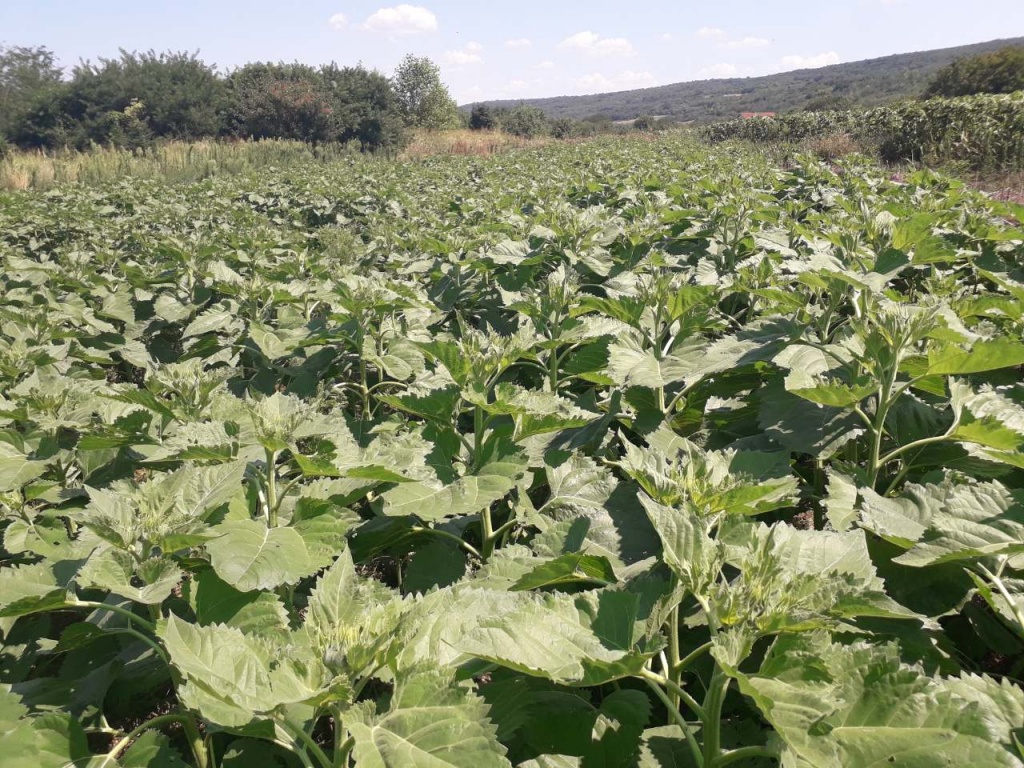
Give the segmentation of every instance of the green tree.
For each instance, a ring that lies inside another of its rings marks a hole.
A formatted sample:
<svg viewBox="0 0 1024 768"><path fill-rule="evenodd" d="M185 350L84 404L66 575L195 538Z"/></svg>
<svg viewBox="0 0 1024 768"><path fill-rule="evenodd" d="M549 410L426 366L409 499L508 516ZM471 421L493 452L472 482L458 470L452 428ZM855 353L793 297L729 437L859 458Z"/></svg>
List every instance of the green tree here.
<svg viewBox="0 0 1024 768"><path fill-rule="evenodd" d="M548 132L548 125L544 112L537 107L522 104L510 110L504 115L501 125L502 129L508 133L525 138L531 138L543 135Z"/></svg>
<svg viewBox="0 0 1024 768"><path fill-rule="evenodd" d="M24 145L39 146L68 144L82 149L91 143L136 145L135 139L144 136L189 140L215 135L220 131L225 90L224 83L211 66L189 53L141 53L122 51L119 59L100 59L98 63L87 62L75 67L70 82L41 92L21 116L13 131L17 141Z"/></svg>
<svg viewBox="0 0 1024 768"><path fill-rule="evenodd" d="M63 71L57 66L53 53L44 47L0 46L0 137L11 138L18 124L41 96L59 89Z"/></svg>
<svg viewBox="0 0 1024 768"><path fill-rule="evenodd" d="M398 98L407 126L440 129L458 127L460 122L456 103L441 80L439 67L428 58L408 54L403 59L394 72L391 81Z"/></svg>
<svg viewBox="0 0 1024 768"><path fill-rule="evenodd" d="M320 74L311 66L300 64L251 63L233 72L230 77L231 105L229 111L229 124L231 132L244 138L284 138L317 143L331 140L334 126L332 105Z"/></svg>
<svg viewBox="0 0 1024 768"><path fill-rule="evenodd" d="M472 130L492 130L498 128L498 121L488 106L484 104L479 104L472 107L469 122L469 128Z"/></svg>
<svg viewBox="0 0 1024 768"><path fill-rule="evenodd" d="M1024 47L1011 47L978 56L957 60L937 73L925 91L924 98L964 96L981 93L1010 93L1024 89Z"/></svg>

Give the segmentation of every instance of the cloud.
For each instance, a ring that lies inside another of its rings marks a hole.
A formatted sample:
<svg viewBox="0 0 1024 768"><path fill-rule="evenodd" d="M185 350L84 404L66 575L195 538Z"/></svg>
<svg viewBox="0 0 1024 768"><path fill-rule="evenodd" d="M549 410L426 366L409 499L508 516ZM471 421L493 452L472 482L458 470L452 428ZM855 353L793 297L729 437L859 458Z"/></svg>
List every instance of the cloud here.
<svg viewBox="0 0 1024 768"><path fill-rule="evenodd" d="M342 13L336 13L329 18L328 23L330 27L336 30L343 30L348 24L348 18Z"/></svg>
<svg viewBox="0 0 1024 768"><path fill-rule="evenodd" d="M505 43L505 47L512 49L521 49L530 48L532 44L531 40L525 38L509 39Z"/></svg>
<svg viewBox="0 0 1024 768"><path fill-rule="evenodd" d="M545 60L536 64L535 67L537 69L546 70L550 70L555 68L555 63L550 60Z"/></svg>
<svg viewBox="0 0 1024 768"><path fill-rule="evenodd" d="M840 63L840 57L834 50L829 52L811 56L793 55L784 56L781 60L782 65L788 69L809 69L822 67Z"/></svg>
<svg viewBox="0 0 1024 768"><path fill-rule="evenodd" d="M658 85L658 80L651 72L626 70L610 76L600 73L593 73L574 80L574 84L580 89L592 92L604 92L652 87Z"/></svg>
<svg viewBox="0 0 1024 768"><path fill-rule="evenodd" d="M515 79L508 82L502 89L504 93L509 94L521 93L528 88L528 84L525 80L519 79Z"/></svg>
<svg viewBox="0 0 1024 768"><path fill-rule="evenodd" d="M422 6L415 6L407 4L401 4L397 6L381 8L368 17L363 25L364 29L395 35L412 35L436 31L438 27L437 17L433 12Z"/></svg>
<svg viewBox="0 0 1024 768"><path fill-rule="evenodd" d="M456 67L478 64L483 62L483 58L479 55L483 48L480 44L471 42L466 45L463 50L450 50L443 53L442 60L447 64Z"/></svg>
<svg viewBox="0 0 1024 768"><path fill-rule="evenodd" d="M738 40L729 41L725 44L727 48L734 49L745 49L762 48L770 45L770 39L748 36Z"/></svg>
<svg viewBox="0 0 1024 768"><path fill-rule="evenodd" d="M598 34L591 31L583 31L569 37L558 44L558 49L582 51L592 55L601 56L628 56L634 53L633 47L629 40L622 38L601 38Z"/></svg>
<svg viewBox="0 0 1024 768"><path fill-rule="evenodd" d="M716 27L707 27L707 26L699 29L696 34L698 38L705 39L719 40L725 37L725 31Z"/></svg>
<svg viewBox="0 0 1024 768"><path fill-rule="evenodd" d="M737 74L738 70L735 65L728 63L719 63L701 69L698 74L706 79L725 78L733 77Z"/></svg>
<svg viewBox="0 0 1024 768"><path fill-rule="evenodd" d="M664 33L659 36L659 40L666 41L672 41L674 36L670 33Z"/></svg>

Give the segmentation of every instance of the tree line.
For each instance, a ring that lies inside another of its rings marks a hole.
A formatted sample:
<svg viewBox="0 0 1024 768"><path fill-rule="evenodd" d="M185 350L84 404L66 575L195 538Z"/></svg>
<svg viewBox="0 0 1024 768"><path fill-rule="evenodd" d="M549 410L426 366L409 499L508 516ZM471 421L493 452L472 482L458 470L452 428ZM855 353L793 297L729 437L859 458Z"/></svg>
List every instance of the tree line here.
<svg viewBox="0 0 1024 768"><path fill-rule="evenodd" d="M440 79L438 67L425 57L406 56L391 77L362 66L339 66L333 63L317 67L296 63L249 63L224 75L192 53L121 52L119 58L80 63L67 76L46 47L0 47L0 141L26 148L86 148L97 145L139 148L161 139L189 141L210 138L284 138L314 143L355 142L364 150L391 150L403 145L410 127L445 128L459 126L461 119L455 102Z"/></svg>

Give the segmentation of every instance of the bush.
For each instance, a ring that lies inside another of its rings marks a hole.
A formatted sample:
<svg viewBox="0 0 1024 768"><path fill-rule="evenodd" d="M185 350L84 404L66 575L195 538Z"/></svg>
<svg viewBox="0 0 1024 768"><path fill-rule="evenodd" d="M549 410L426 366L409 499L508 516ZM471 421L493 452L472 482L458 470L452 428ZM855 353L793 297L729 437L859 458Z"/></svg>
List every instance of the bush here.
<svg viewBox="0 0 1024 768"><path fill-rule="evenodd" d="M492 130L498 128L498 120L492 112L490 108L482 104L473 106L470 114L468 127L472 130Z"/></svg>
<svg viewBox="0 0 1024 768"><path fill-rule="evenodd" d="M508 133L525 138L533 138L547 134L548 128L546 118L542 110L536 107L522 104L510 110L504 117L501 124L502 129Z"/></svg>

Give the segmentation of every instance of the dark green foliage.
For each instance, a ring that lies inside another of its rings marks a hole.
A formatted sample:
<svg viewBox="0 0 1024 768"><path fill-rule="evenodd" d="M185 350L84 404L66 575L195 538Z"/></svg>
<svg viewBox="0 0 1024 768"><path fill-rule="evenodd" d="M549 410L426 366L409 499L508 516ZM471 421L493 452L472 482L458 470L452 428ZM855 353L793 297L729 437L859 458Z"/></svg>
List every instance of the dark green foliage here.
<svg viewBox="0 0 1024 768"><path fill-rule="evenodd" d="M658 120L654 117L650 115L642 115L634 120L632 126L634 130L645 132L650 132L656 130L658 125Z"/></svg>
<svg viewBox="0 0 1024 768"><path fill-rule="evenodd" d="M71 81L39 94L30 108L12 132L18 143L29 146L56 146L64 144L83 149L91 143L138 146L153 136L172 139L189 140L216 135L220 129L225 86L212 67L189 53L122 52L120 58L82 64L75 68Z"/></svg>
<svg viewBox="0 0 1024 768"><path fill-rule="evenodd" d="M498 122L490 108L482 104L474 106L470 114L468 127L472 130L492 130L498 127Z"/></svg>
<svg viewBox="0 0 1024 768"><path fill-rule="evenodd" d="M931 163L956 162L977 169L1018 169L1024 167L1024 94L1006 95L980 95L948 99L937 98L924 101L910 101L889 107L835 112L798 112L774 118L737 119L708 126L702 130L703 137L714 142L735 139L763 142L799 141L847 133L865 146L876 148L881 158L887 162L924 161Z"/></svg>
<svg viewBox="0 0 1024 768"><path fill-rule="evenodd" d="M939 71L924 93L924 98L963 96L977 94L1005 94L1024 89L1024 46L1015 46L977 56L958 60Z"/></svg>
<svg viewBox="0 0 1024 768"><path fill-rule="evenodd" d="M504 131L510 134L526 138L533 138L547 133L547 122L543 111L538 108L522 104L503 114L501 118L501 126Z"/></svg>
<svg viewBox="0 0 1024 768"><path fill-rule="evenodd" d="M581 96L567 96L525 100L526 104L541 108L550 119L563 118L585 119L589 115L599 115L611 120L628 120L644 114L667 115L681 122L708 122L733 118L746 111L770 111L781 113L802 108L811 99L823 92L848 99L857 106L868 107L918 96L938 70L959 58L1024 44L1024 37L959 47L912 53L760 77L719 79L679 83L637 90ZM520 101L487 101L490 107L512 107Z"/></svg>
<svg viewBox="0 0 1024 768"><path fill-rule="evenodd" d="M60 84L61 70L56 64L53 53L44 47L0 46L0 137L10 137L14 128L37 99L57 88Z"/></svg>

